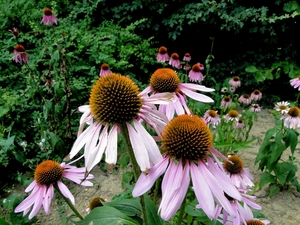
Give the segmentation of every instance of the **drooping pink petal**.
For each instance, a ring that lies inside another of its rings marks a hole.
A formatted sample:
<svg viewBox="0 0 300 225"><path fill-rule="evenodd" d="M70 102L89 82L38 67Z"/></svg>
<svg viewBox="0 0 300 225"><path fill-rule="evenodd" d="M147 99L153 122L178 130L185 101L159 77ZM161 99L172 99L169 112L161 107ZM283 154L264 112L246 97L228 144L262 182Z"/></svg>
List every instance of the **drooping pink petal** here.
<svg viewBox="0 0 300 225"><path fill-rule="evenodd" d="M54 193L54 189L52 184L51 183L47 189L45 189L44 197L42 202L44 209L44 210L47 215L50 214L50 207L51 203Z"/></svg>
<svg viewBox="0 0 300 225"><path fill-rule="evenodd" d="M232 184L230 178L222 171L219 168L212 160L209 156L206 157L208 165L210 169L210 170L218 182L226 193L227 194L233 198L240 201L242 198L239 192L236 187Z"/></svg>
<svg viewBox="0 0 300 225"><path fill-rule="evenodd" d="M69 154L70 159L72 159L82 148L90 139L91 132L92 134L94 130L97 129L96 124L94 123L88 127L83 133L81 133L74 143L72 148Z"/></svg>
<svg viewBox="0 0 300 225"><path fill-rule="evenodd" d="M203 94L198 93L189 89L183 88L181 88L181 89L185 95L189 96L191 98L201 102L210 103L214 102L215 101L211 98Z"/></svg>
<svg viewBox="0 0 300 225"><path fill-rule="evenodd" d="M35 188L37 184L36 180L33 180L30 184L25 190L26 194L27 193L31 191Z"/></svg>
<svg viewBox="0 0 300 225"><path fill-rule="evenodd" d="M149 157L151 163L156 164L162 160L163 159L161 154L156 143L153 138L141 124L141 123L136 120L133 120L134 125L137 132L147 150Z"/></svg>
<svg viewBox="0 0 300 225"><path fill-rule="evenodd" d="M204 162L200 160L198 160L198 167L202 174L206 182L210 188L211 192L212 192L216 199L230 215L235 216L235 213L227 198L225 197L223 188L221 186L216 179L208 169Z"/></svg>
<svg viewBox="0 0 300 225"><path fill-rule="evenodd" d="M70 200L73 205L75 205L75 201L74 197L70 191L65 184L64 185L61 181L57 181L57 184L59 189L64 196Z"/></svg>
<svg viewBox="0 0 300 225"><path fill-rule="evenodd" d="M43 185L41 185L38 192L36 194L35 199L35 203L34 203L31 211L28 217L30 219L32 219L38 212L42 205L43 199L46 193L47 189L47 187Z"/></svg>
<svg viewBox="0 0 300 225"><path fill-rule="evenodd" d="M30 209L33 204L38 200L40 190L40 186L38 185L37 184L33 190L32 190L31 194L27 197L15 208L14 212L17 213L21 212L27 209ZM24 215L26 215L25 213ZM28 210L27 211L28 213Z"/></svg>
<svg viewBox="0 0 300 225"><path fill-rule="evenodd" d="M140 176L137 181L133 190L132 195L133 197L137 197L142 195L148 191L153 185L158 178L164 173L168 165L169 161L169 159L168 158L164 158L163 160L151 167L148 175L145 175L143 172Z"/></svg>
<svg viewBox="0 0 300 225"><path fill-rule="evenodd" d="M148 154L146 149L143 143L138 134L129 123L126 123L132 148L134 152L135 157L137 162L140 167L141 171L147 171L150 167L150 162Z"/></svg>
<svg viewBox="0 0 300 225"><path fill-rule="evenodd" d="M178 85L180 86L178 87L182 90L183 87L185 91L186 90L188 89L191 90L196 90L204 92L211 92L215 91L215 89L206 87L202 85L191 83L182 83Z"/></svg>
<svg viewBox="0 0 300 225"><path fill-rule="evenodd" d="M177 174L175 174L174 180L176 180L180 181L180 187L179 187L174 191L173 196L169 199L168 199L164 205L162 201L159 211L162 219L166 221L170 220L175 213L177 212L181 205L185 197L190 183L190 179L189 172L190 171L188 162L186 163L182 171L182 164L180 161L177 166L178 167ZM177 181L174 182L177 183Z"/></svg>
<svg viewBox="0 0 300 225"><path fill-rule="evenodd" d="M94 150L91 153L90 158L89 156L89 161L85 161L85 166L88 173L92 170L92 168L101 161L102 157L103 154L108 144L108 131L109 125L106 125L102 131L100 135L98 143Z"/></svg>
<svg viewBox="0 0 300 225"><path fill-rule="evenodd" d="M190 166L191 170L191 174L194 191L199 203L200 208L205 212L208 217L213 218L214 218L214 199L211 191L209 186L206 181L205 177L203 175L201 170L192 162Z"/></svg>
<svg viewBox="0 0 300 225"><path fill-rule="evenodd" d="M116 124L115 123L111 129L108 135L108 141L107 146L105 152L106 156L105 161L109 164L113 164L115 165L117 161L117 148L118 128Z"/></svg>

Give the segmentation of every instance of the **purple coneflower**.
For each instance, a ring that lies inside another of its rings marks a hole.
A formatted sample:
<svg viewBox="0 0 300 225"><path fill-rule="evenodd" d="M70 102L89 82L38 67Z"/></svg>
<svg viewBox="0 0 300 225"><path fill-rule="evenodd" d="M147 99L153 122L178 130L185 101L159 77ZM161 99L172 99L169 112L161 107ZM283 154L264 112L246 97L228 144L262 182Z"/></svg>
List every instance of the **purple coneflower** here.
<svg viewBox="0 0 300 225"><path fill-rule="evenodd" d="M191 55L189 53L185 53L184 58L183 56L183 61L189 62L191 59Z"/></svg>
<svg viewBox="0 0 300 225"><path fill-rule="evenodd" d="M50 8L45 8L44 11L43 17L41 21L41 23L43 23L45 25L52 25L54 22L57 26L57 19L56 17Z"/></svg>
<svg viewBox="0 0 300 225"><path fill-rule="evenodd" d="M16 28L14 27L11 29L8 30L15 36L18 36L19 32L20 31Z"/></svg>
<svg viewBox="0 0 300 225"><path fill-rule="evenodd" d="M262 93L257 89L253 91L250 96L252 100L257 101L261 99L262 97Z"/></svg>
<svg viewBox="0 0 300 225"><path fill-rule="evenodd" d="M39 164L36 168L34 174L34 180L25 190L26 193L32 191L30 195L17 206L14 211L16 213L23 212L23 217L31 210L28 218L31 219L38 213L39 209L43 206L45 213L48 214L50 213L50 207L52 199L54 195L54 188L58 188L63 195L70 200L73 205L76 203L74 197L65 184L64 185L61 181L62 178L66 178L78 184L85 186L92 186L93 184L86 179L92 179L94 175L89 175L85 177L85 168L79 168L63 163L59 164L59 163L51 160L47 160Z"/></svg>
<svg viewBox="0 0 300 225"><path fill-rule="evenodd" d="M159 62L166 62L170 59L169 58L168 52L166 47L162 46L161 46L158 51L157 60Z"/></svg>
<svg viewBox="0 0 300 225"><path fill-rule="evenodd" d="M300 90L300 76L297 77L291 80L290 81L291 86L297 89L297 87L299 92Z"/></svg>
<svg viewBox="0 0 300 225"><path fill-rule="evenodd" d="M28 57L25 51L25 49L23 45L19 44L14 47L14 53L13 51L14 55L13 60L17 63L23 64L21 63L25 62L23 63L28 63Z"/></svg>
<svg viewBox="0 0 300 225"><path fill-rule="evenodd" d="M232 121L237 121L235 122L239 121L239 120L241 116L238 112L239 111L234 110L230 110L224 117L227 122Z"/></svg>
<svg viewBox="0 0 300 225"><path fill-rule="evenodd" d="M241 86L241 82L239 76L234 76L233 78L229 80L229 83L232 87L236 88Z"/></svg>
<svg viewBox="0 0 300 225"><path fill-rule="evenodd" d="M253 187L254 185L252 181L253 179L253 177L250 172L248 168L244 168L244 164L242 160L239 156L235 155L229 155L228 160L229 160L234 163L232 163L225 161L223 165L224 169L227 174L231 179L232 183L238 188L246 189L249 187Z"/></svg>
<svg viewBox="0 0 300 225"><path fill-rule="evenodd" d="M235 92L236 88L236 87L231 86L229 89L230 92L233 93Z"/></svg>
<svg viewBox="0 0 300 225"><path fill-rule="evenodd" d="M282 102L277 102L275 105L274 109L277 111L279 111L282 113L280 114L284 114L288 113L289 109L290 109L289 105L290 103L286 101L280 101Z"/></svg>
<svg viewBox="0 0 300 225"><path fill-rule="evenodd" d="M80 111L84 112L80 120L79 134L68 156L66 159L74 157L81 149L84 146L85 165L88 173L101 160L104 152L106 156L105 160L109 168L113 167L116 163L117 157L118 131L122 128L128 132L132 147L138 164L141 170L146 173L150 167L151 163L155 164L162 159L160 152L152 136L147 131L141 123L144 121L154 129L159 136L162 132L168 120L164 114L156 109L154 104L168 104L173 96L169 93L164 93L157 95L149 96L143 92L139 93L139 87L128 77L112 73L99 78L91 91L89 102L89 106L84 106L80 107ZM82 132L83 128L87 122L90 126Z"/></svg>
<svg viewBox="0 0 300 225"><path fill-rule="evenodd" d="M109 65L105 63L104 62L101 66L101 67L100 71L99 76L103 76L111 73L113 72L109 69Z"/></svg>
<svg viewBox="0 0 300 225"><path fill-rule="evenodd" d="M253 99L249 96L251 95L245 94L244 94L240 96L238 100L239 102L244 104L247 105L251 104L252 100Z"/></svg>
<svg viewBox="0 0 300 225"><path fill-rule="evenodd" d="M230 96L225 96L223 98L222 97L221 106L225 108L226 109L230 107L232 103L232 100Z"/></svg>
<svg viewBox="0 0 300 225"><path fill-rule="evenodd" d="M194 82L192 81L196 81L200 82L203 81L204 78L202 72L201 74L201 70L205 69L204 68L204 66L202 64L199 63L195 64L194 64L188 75L190 80L190 81Z"/></svg>
<svg viewBox="0 0 300 225"><path fill-rule="evenodd" d="M186 195L191 179L196 197L199 203L197 207L202 209L206 213L209 218L214 218L215 214L215 201L219 202L229 214L235 216L235 213L229 202L224 195L224 192L236 199L241 201L241 196L221 167L222 166L217 157L227 160L224 156L213 147L213 139L209 128L203 120L199 116L185 114L176 117L169 122L162 135L162 139L163 159L158 163L152 166L148 175L141 174L132 193L134 197L142 195L150 189L158 178L165 172L162 182L162 198L159 209L159 214L163 220L168 221L176 212L180 207ZM212 155L215 161L209 156Z"/></svg>
<svg viewBox="0 0 300 225"><path fill-rule="evenodd" d="M252 104L251 109L252 112L260 112L261 111L261 107L257 104Z"/></svg>
<svg viewBox="0 0 300 225"><path fill-rule="evenodd" d="M207 124L211 124L213 127L214 129L221 121L221 120L220 116L219 116L217 111L213 110L207 110L204 115L203 118Z"/></svg>
<svg viewBox="0 0 300 225"><path fill-rule="evenodd" d="M177 53L173 53L170 58L169 62L169 66L170 64L171 66L176 68L179 69L181 68L180 60L179 59L179 55Z"/></svg>
<svg viewBox="0 0 300 225"><path fill-rule="evenodd" d="M236 121L236 128L243 128L244 127L244 123L243 120L239 119L240 120Z"/></svg>
<svg viewBox="0 0 300 225"><path fill-rule="evenodd" d="M175 112L179 115L187 113L187 114L191 114L191 113L187 105L187 99L186 95L189 97L198 101L208 103L214 101L209 97L204 95L196 92L196 91L211 92L215 90L198 84L188 83L180 83L180 79L175 71L169 68L161 68L156 70L153 74L150 79L150 85L143 91L147 94L151 93L154 95L161 93L169 92L174 93L173 98L174 102L170 104L164 105L160 105L159 108L160 111L167 115L167 116L170 121L174 116Z"/></svg>
<svg viewBox="0 0 300 225"><path fill-rule="evenodd" d="M297 107L291 107L286 114L285 114L279 119L284 119L284 126L285 126L292 129L296 129L300 128L300 109Z"/></svg>
<svg viewBox="0 0 300 225"><path fill-rule="evenodd" d="M261 210L261 206L260 206L252 201L256 199L256 198L257 197L246 194L247 190L248 189L238 189L242 197L242 204L237 200L231 197L225 193L225 195L228 200L232 206L232 207L235 211L236 217L233 218L233 217L227 214L229 213L225 211L221 205L217 204L215 212L216 212L215 219L218 218L218 220L224 224L231 224L236 225L247 224L246 220L244 216L245 215L244 211L245 211L242 205L243 203L244 204L246 204L257 210Z"/></svg>

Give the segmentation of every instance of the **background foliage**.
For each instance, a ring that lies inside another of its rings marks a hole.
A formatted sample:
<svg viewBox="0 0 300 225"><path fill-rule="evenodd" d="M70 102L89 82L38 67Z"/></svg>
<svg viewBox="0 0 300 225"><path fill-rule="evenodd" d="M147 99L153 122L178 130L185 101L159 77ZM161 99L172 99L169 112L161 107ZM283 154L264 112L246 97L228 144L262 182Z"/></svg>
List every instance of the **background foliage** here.
<svg viewBox="0 0 300 225"><path fill-rule="evenodd" d="M113 72L124 74L134 79L141 88L148 84L149 78L154 71L161 66L156 61L157 49L163 45L168 48L169 54L176 52L182 57L186 51L192 55L192 64L198 62L205 63L207 58L211 59L209 75L213 79L206 81L205 85L216 88L214 81L222 81L236 75L240 76L245 92L252 92L262 81L264 85L259 85L264 97L264 107L273 107L274 101L294 99L297 90L288 93L280 91L288 87L290 78L299 76L299 54L300 46L299 19L300 7L296 1L277 0L273 2L263 0L259 1L207 0L200 1L182 0L162 1L156 0L112 1L104 0L76 1L62 0L54 1L18 0L14 1L0 0L0 44L1 48L0 61L1 76L0 81L0 119L1 123L0 142L0 168L7 171L0 183L1 186L9 180L17 178L16 172L36 166L38 162L50 158L60 160L68 153L76 136L76 132L80 115L77 110L78 106L88 103L90 88L97 78L102 63L108 63ZM29 58L29 66L13 63L13 48L18 43L24 45ZM58 24L50 27L40 24L44 7L51 7L58 19ZM20 32L17 38L8 31L14 27L18 28ZM211 37L215 38L213 50L211 50ZM55 82L45 86L48 80Z"/></svg>

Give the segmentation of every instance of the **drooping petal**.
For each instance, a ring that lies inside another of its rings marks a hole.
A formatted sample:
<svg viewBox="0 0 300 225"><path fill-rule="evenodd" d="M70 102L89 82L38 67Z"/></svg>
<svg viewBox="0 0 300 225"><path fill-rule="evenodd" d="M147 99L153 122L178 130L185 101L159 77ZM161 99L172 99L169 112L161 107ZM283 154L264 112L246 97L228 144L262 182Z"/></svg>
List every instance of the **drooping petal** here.
<svg viewBox="0 0 300 225"><path fill-rule="evenodd" d="M37 184L37 183L34 179L30 184L25 190L26 194L27 193L33 190Z"/></svg>
<svg viewBox="0 0 300 225"><path fill-rule="evenodd" d="M140 167L141 171L145 172L146 171L150 168L150 162L148 154L146 149L142 141L137 133L132 127L129 123L126 123L132 148L134 152L135 157L137 162Z"/></svg>
<svg viewBox="0 0 300 225"><path fill-rule="evenodd" d="M200 160L198 160L198 167L202 174L204 178L204 179L210 188L211 192L212 192L216 199L230 215L235 216L235 213L230 203L226 197L225 197L223 188L221 186L216 179L208 169L204 162Z"/></svg>
<svg viewBox="0 0 300 225"><path fill-rule="evenodd" d="M96 147L97 143L99 139L99 133L102 126L101 124L96 124L94 129L92 130L91 131L89 136L90 140L85 144L84 153L84 157L86 162L88 162L90 161L90 157L92 157Z"/></svg>
<svg viewBox="0 0 300 225"><path fill-rule="evenodd" d="M54 189L52 184L51 183L47 189L45 189L45 191L43 200L42 204L43 203L44 210L47 215L50 214L50 207L51 203L54 193Z"/></svg>
<svg viewBox="0 0 300 225"><path fill-rule="evenodd" d="M41 185L38 192L37 192L35 197L35 201L33 205L32 209L28 217L30 219L32 219L38 212L42 205L43 199L46 193L47 189L47 187L43 185Z"/></svg>
<svg viewBox="0 0 300 225"><path fill-rule="evenodd" d="M161 154L156 143L153 138L141 124L141 123L136 120L133 120L134 125L137 132L147 150L149 157L151 163L156 164L162 160L163 159Z"/></svg>
<svg viewBox="0 0 300 225"><path fill-rule="evenodd" d="M178 85L180 86L179 87L182 91L182 88L191 90L196 90L204 92L211 92L215 91L215 89L206 87L202 85L190 83L182 83Z"/></svg>
<svg viewBox="0 0 300 225"><path fill-rule="evenodd" d="M69 154L69 158L72 159L81 149L90 139L90 136L97 127L96 128L96 123L94 123L88 127L83 133L81 133L74 143L72 148Z"/></svg>
<svg viewBox="0 0 300 225"><path fill-rule="evenodd" d="M32 190L31 194L27 197L15 208L14 212L17 213L27 210L28 213L28 210L26 209L30 209L33 204L40 199L37 198L39 197L40 187L39 185L36 185L34 189Z"/></svg>
<svg viewBox="0 0 300 225"><path fill-rule="evenodd" d="M150 168L149 174L145 175L146 174L142 173L141 174L137 181L133 190L132 195L133 197L137 197L142 195L148 191L153 185L158 178L164 173L168 165L169 161L169 159L167 158L165 158Z"/></svg>
<svg viewBox="0 0 300 225"><path fill-rule="evenodd" d="M194 191L199 203L200 208L206 213L208 217L213 218L214 218L214 199L211 191L209 186L206 182L205 178L202 174L202 172L192 161L190 166L191 170L191 174Z"/></svg>
<svg viewBox="0 0 300 225"><path fill-rule="evenodd" d="M102 157L103 154L108 144L108 129L109 125L106 125L102 131L100 135L98 143L94 150L91 153L90 160L85 162L86 169L88 173L92 170L92 168L101 161Z"/></svg>
<svg viewBox="0 0 300 225"><path fill-rule="evenodd" d="M206 158L210 170L218 182L226 193L227 194L233 198L240 201L242 198L239 192L236 187L232 184L229 177L222 171L219 168L212 160L208 155Z"/></svg>
<svg viewBox="0 0 300 225"><path fill-rule="evenodd" d="M61 181L57 181L57 184L59 189L64 196L70 200L73 205L75 205L75 201L74 197L70 191L65 184L64 185Z"/></svg>
<svg viewBox="0 0 300 225"><path fill-rule="evenodd" d="M108 135L108 141L106 151L105 150L106 157L105 161L109 164L113 164L115 165L117 161L117 144L118 132L116 123L111 129Z"/></svg>
<svg viewBox="0 0 300 225"><path fill-rule="evenodd" d="M159 210L162 219L166 221L170 220L180 207L186 195L189 185L190 181L189 170L189 165L187 162L185 165L182 171L182 164L180 161L177 166L178 168L177 173L175 175L174 179L176 184L178 182L176 180L180 181L180 187L177 188L170 199L167 199L165 204L164 205L162 200Z"/></svg>
<svg viewBox="0 0 300 225"><path fill-rule="evenodd" d="M214 102L215 101L211 98L203 94L201 94L186 88L181 88L182 92L191 98L201 102L210 103Z"/></svg>
<svg viewBox="0 0 300 225"><path fill-rule="evenodd" d="M169 92L165 92L163 93L159 93L153 94L150 96L145 98L144 96L143 101L146 104L168 104L173 103L173 99L172 99L174 94Z"/></svg>

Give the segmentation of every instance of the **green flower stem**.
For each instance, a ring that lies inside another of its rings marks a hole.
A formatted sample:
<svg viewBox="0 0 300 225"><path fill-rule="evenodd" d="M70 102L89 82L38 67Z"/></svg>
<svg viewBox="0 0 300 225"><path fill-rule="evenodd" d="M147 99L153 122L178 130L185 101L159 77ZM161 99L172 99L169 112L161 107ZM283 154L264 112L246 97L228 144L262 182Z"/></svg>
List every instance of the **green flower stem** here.
<svg viewBox="0 0 300 225"><path fill-rule="evenodd" d="M186 203L186 195L180 207L178 218L177 223L179 225L183 224L182 223L182 221L185 209Z"/></svg>
<svg viewBox="0 0 300 225"><path fill-rule="evenodd" d="M71 209L75 214L76 216L82 220L84 219L74 206L69 199L64 196L61 192L57 185L55 183L54 187L57 192L60 193L60 194L65 201Z"/></svg>
<svg viewBox="0 0 300 225"><path fill-rule="evenodd" d="M125 144L126 147L129 155L132 166L135 182L136 182L140 175L140 171L139 166L136 160L133 149L131 143L127 127L125 123L118 125L120 126L121 134L123 135ZM140 202L142 215L143 223L145 225L147 225L146 207L145 203L144 195L140 196Z"/></svg>

